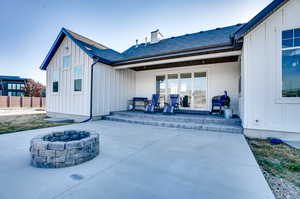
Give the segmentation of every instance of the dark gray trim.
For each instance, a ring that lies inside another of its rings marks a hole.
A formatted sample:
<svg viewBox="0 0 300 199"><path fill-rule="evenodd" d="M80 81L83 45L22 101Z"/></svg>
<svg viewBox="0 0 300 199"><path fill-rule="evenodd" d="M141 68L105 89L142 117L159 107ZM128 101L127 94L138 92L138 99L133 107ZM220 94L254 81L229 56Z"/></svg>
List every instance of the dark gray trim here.
<svg viewBox="0 0 300 199"><path fill-rule="evenodd" d="M266 7L254 17L247 23L240 28L240 29L236 31L235 35L235 39L237 40L243 37L249 32L259 25L260 24L267 18L275 12L290 0L274 0Z"/></svg>

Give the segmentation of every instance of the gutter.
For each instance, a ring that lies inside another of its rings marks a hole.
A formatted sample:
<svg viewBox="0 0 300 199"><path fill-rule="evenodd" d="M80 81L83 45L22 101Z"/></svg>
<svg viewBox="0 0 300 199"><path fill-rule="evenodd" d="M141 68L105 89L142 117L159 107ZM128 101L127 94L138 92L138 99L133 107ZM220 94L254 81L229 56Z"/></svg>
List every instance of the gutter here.
<svg viewBox="0 0 300 199"><path fill-rule="evenodd" d="M231 50L236 48L231 44L233 43L224 43L224 44L212 46L208 46L199 48L193 48L177 51L173 51L166 53L158 54L151 56L147 56L135 58L127 59L113 62L112 66L117 66L129 64L144 62L156 60L164 59L182 56L191 56L198 53L208 54L212 51L219 50Z"/></svg>
<svg viewBox="0 0 300 199"><path fill-rule="evenodd" d="M96 57L93 57L93 63L91 65L91 75L90 90L90 111L89 118L85 120L80 122L80 123L84 123L89 121L92 120L93 114L92 112L93 108L93 81L94 65L98 63L99 61L100 60Z"/></svg>
<svg viewBox="0 0 300 199"><path fill-rule="evenodd" d="M198 55L181 57L175 58L166 59L160 60L143 62L130 64L115 66L113 66L114 69L118 69L133 68L143 66L150 66L162 64L172 63L188 61L198 60L214 58L225 57L233 56L237 56L241 55L241 50L233 50L235 51L229 50L231 51L226 51L215 53Z"/></svg>

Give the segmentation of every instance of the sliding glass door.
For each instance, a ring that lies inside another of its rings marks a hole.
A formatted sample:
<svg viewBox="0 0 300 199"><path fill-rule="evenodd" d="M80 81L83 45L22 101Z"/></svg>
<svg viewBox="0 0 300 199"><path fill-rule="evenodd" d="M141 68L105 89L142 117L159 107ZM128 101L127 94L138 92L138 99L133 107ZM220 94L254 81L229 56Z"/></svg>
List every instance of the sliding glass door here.
<svg viewBox="0 0 300 199"><path fill-rule="evenodd" d="M181 72L183 73L172 73L156 76L156 93L160 95L160 102L162 106L167 100L167 96L171 94L180 94L180 109L184 109L207 110L207 72L185 72L187 73Z"/></svg>
<svg viewBox="0 0 300 199"><path fill-rule="evenodd" d="M207 79L206 72L195 72L194 75L194 80L193 99L193 107L194 109L198 109L205 110L203 109L207 108Z"/></svg>
<svg viewBox="0 0 300 199"><path fill-rule="evenodd" d="M160 94L160 106L164 106L165 101L166 97L166 80L165 75L159 75L161 76L156 76L156 94Z"/></svg>
<svg viewBox="0 0 300 199"><path fill-rule="evenodd" d="M186 108L188 109L192 107L192 96L193 88L192 90L193 84L192 73L181 73L180 76L180 96L180 102L181 108Z"/></svg>
<svg viewBox="0 0 300 199"><path fill-rule="evenodd" d="M174 94L178 94L178 90L179 84L178 74L168 74L167 77L168 77L167 82L167 95Z"/></svg>

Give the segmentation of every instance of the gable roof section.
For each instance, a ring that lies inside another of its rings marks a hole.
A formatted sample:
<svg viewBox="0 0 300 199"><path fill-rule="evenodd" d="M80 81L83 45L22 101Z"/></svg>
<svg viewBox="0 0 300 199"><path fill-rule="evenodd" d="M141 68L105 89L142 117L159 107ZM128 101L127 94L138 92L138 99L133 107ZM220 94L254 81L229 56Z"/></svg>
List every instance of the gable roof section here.
<svg viewBox="0 0 300 199"><path fill-rule="evenodd" d="M272 14L276 11L282 6L290 0L274 0L266 7L254 17L247 23L238 30L235 34L235 39L239 39L245 35L252 30L261 23Z"/></svg>
<svg viewBox="0 0 300 199"><path fill-rule="evenodd" d="M48 54L39 69L45 70L50 62L56 51L59 47L63 40L66 35L69 38L77 45L86 53L92 58L97 58L100 62L111 65L122 63L124 61L138 59L146 57L149 58L155 57L161 55L170 55L181 52L185 52L187 55L189 51L202 49L205 53L206 49L218 49L218 47L228 46L232 48L233 42L233 38L234 34L241 26L241 24L237 24L237 25L205 31L164 39L156 43L141 44L137 46L135 45L126 50L122 53L120 53L103 45L98 43L78 34L64 28L62 28L59 34L51 48Z"/></svg>
<svg viewBox="0 0 300 199"><path fill-rule="evenodd" d="M39 69L45 70L50 62L52 58L62 42L65 36L69 38L77 45L87 54L92 58L96 58L101 62L107 64L112 64L113 59L114 60L118 60L122 58L121 54L103 45L89 39L71 31L64 28L62 28L60 32L50 50Z"/></svg>

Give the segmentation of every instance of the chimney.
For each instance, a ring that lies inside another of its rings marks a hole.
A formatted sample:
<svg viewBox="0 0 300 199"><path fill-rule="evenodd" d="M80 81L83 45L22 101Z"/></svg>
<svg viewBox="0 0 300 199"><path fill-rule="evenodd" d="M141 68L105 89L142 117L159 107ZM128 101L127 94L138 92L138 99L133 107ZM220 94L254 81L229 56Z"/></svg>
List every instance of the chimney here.
<svg viewBox="0 0 300 199"><path fill-rule="evenodd" d="M160 41L160 40L163 36L159 31L159 29L156 30L151 32L151 43L156 43Z"/></svg>
<svg viewBox="0 0 300 199"><path fill-rule="evenodd" d="M137 49L138 45L138 39L136 39L136 43L135 46Z"/></svg>

